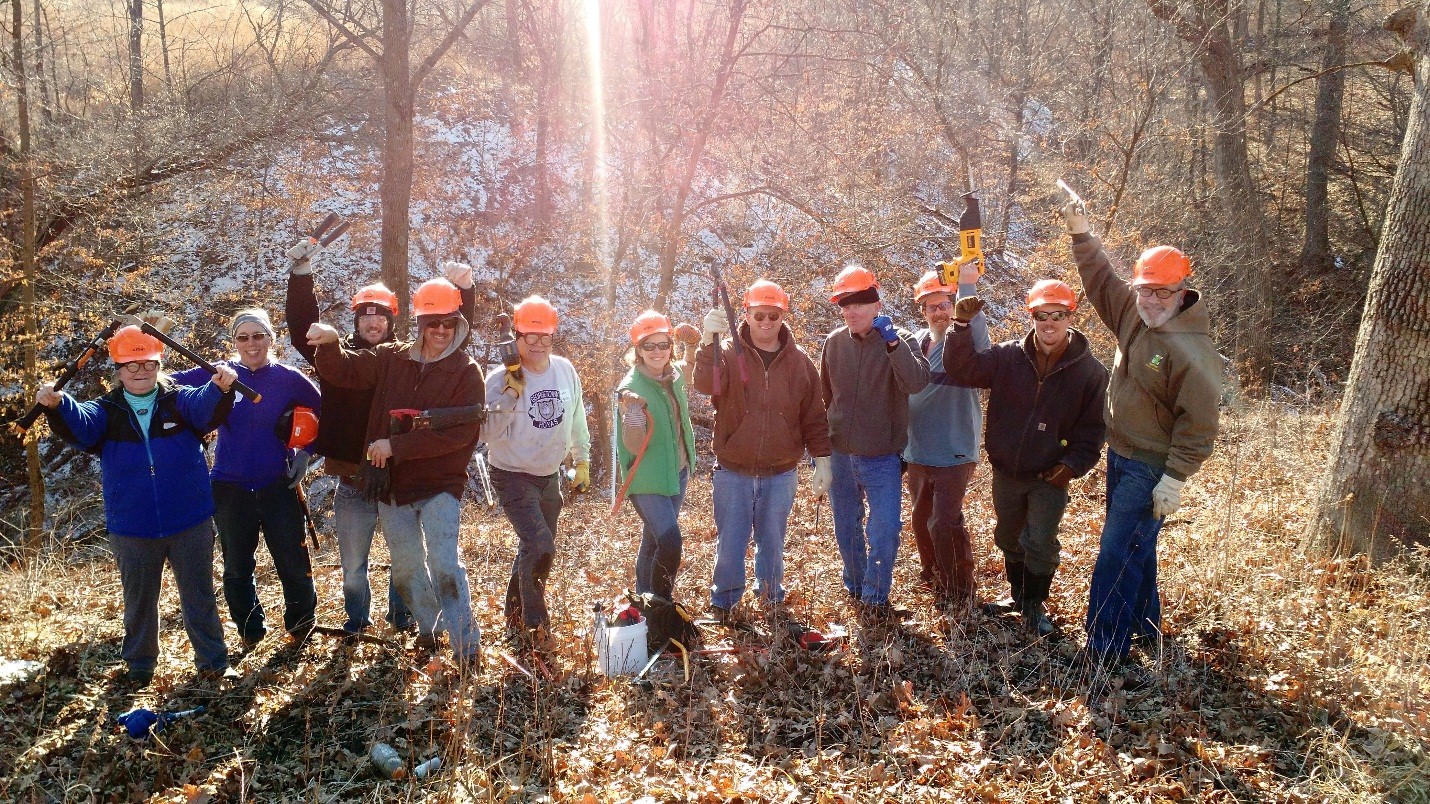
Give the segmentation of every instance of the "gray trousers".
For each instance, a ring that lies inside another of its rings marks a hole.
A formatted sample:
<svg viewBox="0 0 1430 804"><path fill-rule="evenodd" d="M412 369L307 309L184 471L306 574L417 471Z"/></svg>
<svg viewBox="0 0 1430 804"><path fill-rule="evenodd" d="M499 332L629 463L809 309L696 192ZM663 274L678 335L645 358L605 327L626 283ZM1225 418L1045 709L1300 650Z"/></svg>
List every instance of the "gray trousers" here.
<svg viewBox="0 0 1430 804"><path fill-rule="evenodd" d="M518 538L518 547L506 592L505 613L508 626L534 628L549 625L549 615L544 593L554 558L556 529L563 504L559 473L543 477L491 467L491 477L503 509Z"/></svg>
<svg viewBox="0 0 1430 804"><path fill-rule="evenodd" d="M186 530L165 538L142 538L110 535L110 544L120 575L124 608L123 658L130 669L154 671L158 660L159 602L164 565L169 564L180 599L182 618L194 652L195 666L201 670L222 670L229 665L222 626L216 604L213 576L215 530L212 519L207 519Z"/></svg>
<svg viewBox="0 0 1430 804"><path fill-rule="evenodd" d="M1008 559L1024 563L1029 572L1042 576L1053 575L1059 564L1060 542L1058 538L1060 523L1069 499L1068 491L1040 479L1017 480L994 469L992 481L992 496L997 520L994 533L995 542Z"/></svg>

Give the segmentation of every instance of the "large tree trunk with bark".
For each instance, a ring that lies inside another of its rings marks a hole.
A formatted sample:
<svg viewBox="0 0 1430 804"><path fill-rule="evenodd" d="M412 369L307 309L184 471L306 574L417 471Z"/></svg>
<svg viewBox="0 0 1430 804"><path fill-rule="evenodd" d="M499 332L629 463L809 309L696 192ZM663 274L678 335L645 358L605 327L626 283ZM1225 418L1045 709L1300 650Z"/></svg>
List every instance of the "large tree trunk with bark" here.
<svg viewBox="0 0 1430 804"><path fill-rule="evenodd" d="M395 325L398 338L407 338L410 303L409 262L410 209L411 189L414 166L414 94L410 64L410 33L407 6L402 0L383 0L381 71L384 89L384 113L385 135L382 176L380 183L381 218L381 274L384 282L398 296L399 312Z"/></svg>
<svg viewBox="0 0 1430 804"><path fill-rule="evenodd" d="M23 277L22 303L24 310L23 380L27 399L33 399L38 387L38 319L36 311L35 285L37 278L35 239L34 167L32 161L27 78L24 55L22 2L12 0L11 28L12 42L11 69L14 75L16 89L20 194L20 230L18 261ZM25 446L29 493L29 505L23 539L26 554L36 554L40 546L45 516L46 489L41 467L38 443L38 428L32 428L26 433Z"/></svg>
<svg viewBox="0 0 1430 804"><path fill-rule="evenodd" d="M1339 67L1344 60L1350 9L1349 0L1331 0L1326 47L1322 63L1323 74L1318 78L1318 89L1307 160L1305 228L1300 265L1305 276L1316 276L1333 270L1329 233L1330 210L1328 192L1329 172L1334 163L1338 147L1345 74Z"/></svg>
<svg viewBox="0 0 1430 804"><path fill-rule="evenodd" d="M1332 460L1323 477L1312 535L1316 544L1338 554L1364 553L1380 559L1396 551L1402 543L1430 545L1430 323L1430 176L1430 1L1403 9L1386 21L1386 27L1400 35L1414 54L1415 89L1399 162L1388 205L1349 377L1333 441Z"/></svg>
<svg viewBox="0 0 1430 804"><path fill-rule="evenodd" d="M136 115L142 111L145 103L143 81L142 40L143 28L143 0L129 0L129 71L131 112Z"/></svg>

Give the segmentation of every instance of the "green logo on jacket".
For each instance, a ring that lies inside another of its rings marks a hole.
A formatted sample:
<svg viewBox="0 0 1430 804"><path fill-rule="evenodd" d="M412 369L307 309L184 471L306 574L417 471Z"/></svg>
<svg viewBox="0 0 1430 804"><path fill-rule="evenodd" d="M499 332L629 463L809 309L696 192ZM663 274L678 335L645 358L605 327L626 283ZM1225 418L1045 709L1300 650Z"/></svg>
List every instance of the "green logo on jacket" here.
<svg viewBox="0 0 1430 804"><path fill-rule="evenodd" d="M1153 356L1147 365L1150 368L1155 371L1161 371L1165 359L1163 355L1158 354Z"/></svg>

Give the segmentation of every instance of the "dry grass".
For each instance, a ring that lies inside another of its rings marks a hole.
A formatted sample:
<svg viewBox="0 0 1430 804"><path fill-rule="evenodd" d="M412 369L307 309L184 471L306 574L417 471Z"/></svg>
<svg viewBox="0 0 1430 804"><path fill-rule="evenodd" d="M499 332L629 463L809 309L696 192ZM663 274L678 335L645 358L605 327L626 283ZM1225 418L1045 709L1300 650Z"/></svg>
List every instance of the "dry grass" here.
<svg viewBox="0 0 1430 804"><path fill-rule="evenodd" d="M1050 606L1064 637L1028 645L1013 620L966 613L944 618L914 586L912 546L902 549L894 598L917 616L904 626L860 628L840 599L839 564L828 513L801 499L790 531L787 570L794 616L819 628L830 622L850 625L849 647L828 655L805 652L783 637L740 639L769 650L699 659L688 684L673 667L662 667L650 693L592 674L590 604L627 584L637 529L629 512L613 520L597 498L567 508L551 589L556 632L563 640L548 678L527 676L500 657L500 604L514 541L501 514L469 505L464 545L485 647L485 668L472 678L456 678L448 665L380 644L343 647L322 635L298 649L270 640L240 662L245 681L222 693L194 683L172 593L165 599L164 657L154 686L134 696L119 685L117 578L98 547L57 550L37 566L0 575L0 656L44 662L36 678L1 689L6 741L0 748L0 797L16 801L197 800L709 801L1114 800L1430 801L1430 704L1426 700L1430 607L1425 559L1372 570L1357 561L1329 561L1304 552L1300 538L1311 484L1323 463L1330 422L1321 414L1268 408L1229 414L1217 456L1188 488L1187 508L1165 529L1160 560L1167 636L1150 658L1160 680L1155 689L1134 695L1072 669L1101 516L1100 474L1078 484L1064 529L1064 561ZM685 517L687 558L681 596L702 609L714 546L707 481L695 482ZM116 734L112 716L137 705L178 709L199 703L209 710L162 733L163 741L144 747ZM418 759L443 753L449 768L425 783L375 779L364 753L379 738ZM969 502L984 597L1002 594L984 469ZM335 547L327 542L317 559L323 621L342 619ZM276 579L266 570L261 589L272 610Z"/></svg>

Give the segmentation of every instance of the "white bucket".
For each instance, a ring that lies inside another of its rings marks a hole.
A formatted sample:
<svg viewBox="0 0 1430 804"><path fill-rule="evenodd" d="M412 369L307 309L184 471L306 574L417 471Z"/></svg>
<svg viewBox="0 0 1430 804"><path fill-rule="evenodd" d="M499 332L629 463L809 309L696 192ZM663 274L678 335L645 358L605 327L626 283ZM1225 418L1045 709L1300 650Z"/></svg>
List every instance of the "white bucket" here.
<svg viewBox="0 0 1430 804"><path fill-rule="evenodd" d="M643 620L637 623L621 626L604 625L597 631L597 657L600 670L606 677L639 672L648 661L647 644L647 623Z"/></svg>

